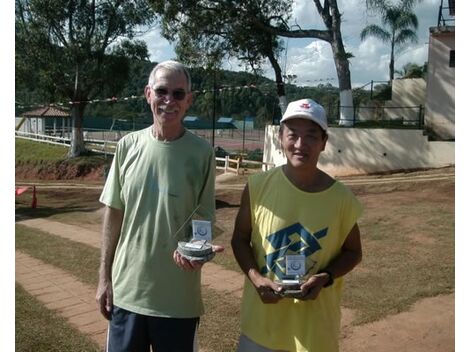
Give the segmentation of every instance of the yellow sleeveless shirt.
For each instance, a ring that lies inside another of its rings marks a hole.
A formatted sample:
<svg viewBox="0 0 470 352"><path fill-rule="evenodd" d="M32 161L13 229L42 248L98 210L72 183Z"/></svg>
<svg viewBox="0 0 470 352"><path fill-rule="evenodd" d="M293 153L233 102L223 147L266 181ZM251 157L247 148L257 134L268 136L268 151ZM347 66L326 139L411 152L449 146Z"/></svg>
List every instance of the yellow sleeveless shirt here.
<svg viewBox="0 0 470 352"><path fill-rule="evenodd" d="M314 274L327 266L329 262L339 254L342 244L362 212L362 207L351 191L338 181L324 191L312 193L301 191L290 182L284 174L280 166L267 172L251 176L248 181L251 211L252 235L251 239L254 255L261 273L272 279L282 279L284 271L285 255L302 254L306 256L306 271L310 274ZM322 289L316 300L303 301L287 297L274 304L263 304L252 284L246 278L244 289L241 312L241 332L260 345L270 348L291 351L322 352L339 351L338 343L341 313L340 304L343 282L342 278L337 278L332 286Z"/></svg>

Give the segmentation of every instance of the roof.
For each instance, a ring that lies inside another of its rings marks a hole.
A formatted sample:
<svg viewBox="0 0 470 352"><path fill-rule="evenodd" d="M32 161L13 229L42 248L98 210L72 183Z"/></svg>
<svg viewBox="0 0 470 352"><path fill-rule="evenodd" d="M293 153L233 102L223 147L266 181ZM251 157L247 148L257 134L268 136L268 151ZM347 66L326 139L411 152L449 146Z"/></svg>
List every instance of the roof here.
<svg viewBox="0 0 470 352"><path fill-rule="evenodd" d="M233 122L233 118L229 117L220 117L217 121L217 122L222 123L231 123Z"/></svg>
<svg viewBox="0 0 470 352"><path fill-rule="evenodd" d="M186 116L183 121L186 122L192 122L197 121L200 119L196 116Z"/></svg>
<svg viewBox="0 0 470 352"><path fill-rule="evenodd" d="M45 106L47 107L42 107L26 112L25 111L22 115L26 117L70 117L70 113L66 110L51 106Z"/></svg>
<svg viewBox="0 0 470 352"><path fill-rule="evenodd" d="M220 118L217 122L215 122L213 126L213 121L212 121L208 119L204 119L188 120L185 118L183 121L184 126L189 129L213 129L211 128L220 129L236 129L237 127L231 123L224 122L220 122Z"/></svg>

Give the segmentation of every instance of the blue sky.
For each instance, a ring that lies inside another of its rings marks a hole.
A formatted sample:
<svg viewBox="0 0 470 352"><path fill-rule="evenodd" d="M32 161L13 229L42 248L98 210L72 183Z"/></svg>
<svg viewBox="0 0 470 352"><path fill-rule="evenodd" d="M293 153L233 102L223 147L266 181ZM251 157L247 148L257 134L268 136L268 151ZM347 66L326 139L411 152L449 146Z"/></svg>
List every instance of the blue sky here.
<svg viewBox="0 0 470 352"><path fill-rule="evenodd" d="M339 10L343 13L342 34L346 50L355 56L350 61L351 78L353 86L359 86L371 81L388 80L388 67L390 56L390 49L388 45L374 38L369 38L361 43L360 36L361 30L368 24L381 24L378 16L366 11L365 0L338 0ZM297 75L296 85L315 85L329 82L337 87L337 78L332 56L330 44L322 41L307 39L286 39L285 44L286 49L280 59L281 66L286 73ZM429 27L436 26L440 0L423 0L413 9L419 20L418 35L418 42L407 45L401 50L396 52L395 69L399 71L408 61L422 65L427 60L429 33ZM295 0L292 19L303 28L314 29L324 29L323 23L316 11L312 0ZM152 61L159 61L174 58L174 52L171 45L160 36L157 29L146 34L143 38L147 43ZM224 68L232 70L243 70L234 59L226 63ZM274 78L273 69L267 63L264 70L264 76Z"/></svg>

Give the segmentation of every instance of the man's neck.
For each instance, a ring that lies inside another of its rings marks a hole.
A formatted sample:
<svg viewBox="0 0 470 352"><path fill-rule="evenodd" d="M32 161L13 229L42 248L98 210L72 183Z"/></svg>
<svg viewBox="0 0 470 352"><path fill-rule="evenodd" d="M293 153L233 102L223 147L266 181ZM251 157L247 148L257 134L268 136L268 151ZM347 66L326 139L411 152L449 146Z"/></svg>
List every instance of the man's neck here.
<svg viewBox="0 0 470 352"><path fill-rule="evenodd" d="M282 169L287 178L298 188L303 191L308 192L320 192L325 190L331 186L334 182L334 180L322 171L317 168L317 167L305 169L301 169L295 168L288 164L285 164Z"/></svg>
<svg viewBox="0 0 470 352"><path fill-rule="evenodd" d="M154 123L152 127L152 133L154 137L155 138L160 141L167 142L175 140L183 136L185 132L185 128L182 124L176 125L178 126L165 127L161 125Z"/></svg>

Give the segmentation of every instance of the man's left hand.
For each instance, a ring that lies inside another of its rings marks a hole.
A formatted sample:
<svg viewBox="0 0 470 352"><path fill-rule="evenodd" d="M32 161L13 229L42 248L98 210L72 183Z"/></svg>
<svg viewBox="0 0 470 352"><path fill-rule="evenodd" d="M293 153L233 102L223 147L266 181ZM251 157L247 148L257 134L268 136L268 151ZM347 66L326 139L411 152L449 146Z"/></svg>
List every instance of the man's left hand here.
<svg viewBox="0 0 470 352"><path fill-rule="evenodd" d="M306 282L302 284L300 288L302 291L302 293L298 299L303 300L313 300L317 298L321 290L328 281L328 274L317 274L310 277Z"/></svg>
<svg viewBox="0 0 470 352"><path fill-rule="evenodd" d="M184 270L189 271L198 270L204 265L205 261L193 260L189 260L184 257L176 250L175 250L173 254L173 258L177 266ZM224 247L219 245L212 245L212 249L214 253L219 253L224 251Z"/></svg>

